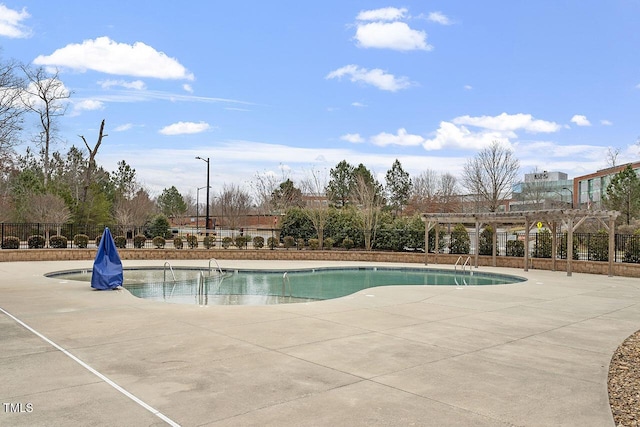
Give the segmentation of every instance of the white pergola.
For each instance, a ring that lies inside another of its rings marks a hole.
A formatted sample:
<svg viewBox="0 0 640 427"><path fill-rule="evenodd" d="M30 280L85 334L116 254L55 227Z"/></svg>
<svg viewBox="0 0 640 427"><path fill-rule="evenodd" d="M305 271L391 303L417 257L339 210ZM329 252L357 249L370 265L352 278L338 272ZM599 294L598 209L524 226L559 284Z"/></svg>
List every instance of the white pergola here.
<svg viewBox="0 0 640 427"><path fill-rule="evenodd" d="M609 258L608 276L613 276L613 272L615 244L615 220L621 213L617 211L582 209L552 209L550 210L539 210L512 212L482 213L422 213L422 219L425 223L425 248L428 249L428 233L432 228L436 228L435 239L435 254L438 254L439 238L439 233L438 229L440 224L475 224L475 255L474 266L478 267L480 229L485 225L491 225L493 229L493 260L492 265L496 267L496 231L498 225L524 225L525 232L524 259L524 271L528 271L529 261L529 251L528 236L533 227L540 223L550 229L552 238L552 270L555 270L557 246L556 241L556 231L559 224L565 227L567 231L567 276L572 276L573 246L573 233L586 219L597 219L608 232ZM425 265L428 260L428 250L425 250Z"/></svg>

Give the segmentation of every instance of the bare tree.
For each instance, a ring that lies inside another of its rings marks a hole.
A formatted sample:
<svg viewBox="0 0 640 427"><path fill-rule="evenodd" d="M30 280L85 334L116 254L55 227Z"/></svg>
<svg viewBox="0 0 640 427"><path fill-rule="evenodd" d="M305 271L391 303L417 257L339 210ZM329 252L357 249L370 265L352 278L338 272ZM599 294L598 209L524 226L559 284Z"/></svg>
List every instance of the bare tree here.
<svg viewBox="0 0 640 427"><path fill-rule="evenodd" d="M464 184L471 193L476 196L479 203L484 204L489 212L496 212L504 200L508 199L519 172L519 162L511 150L495 140L490 146L482 150L473 158L467 161L464 167L463 176Z"/></svg>
<svg viewBox="0 0 640 427"><path fill-rule="evenodd" d="M42 150L44 185L48 184L50 173L50 149L56 138L56 125L57 119L65 114L68 103L64 101L70 97L70 93L59 79L57 70L53 75L49 75L42 67L34 69L22 65L23 72L29 82L21 93L21 97L24 107L38 116L39 124L39 133L36 140Z"/></svg>
<svg viewBox="0 0 640 427"><path fill-rule="evenodd" d="M224 184L222 191L219 196L217 202L217 209L221 217L225 219L229 228L236 229L241 223L241 219L247 216L250 212L252 207L250 194L234 184Z"/></svg>
<svg viewBox="0 0 640 427"><path fill-rule="evenodd" d="M36 194L31 196L25 216L28 222L39 222L43 223L56 224L57 229L56 233L60 234L61 225L68 221L72 216L70 211L61 197L53 194ZM49 240L49 227L45 227L45 238L48 243Z"/></svg>
<svg viewBox="0 0 640 427"><path fill-rule="evenodd" d="M353 202L358 208L358 213L360 216L360 225L364 235L366 250L371 250L372 246L372 241L375 241L375 236L380 216L382 206L384 202L382 197L380 197L381 192L379 188L381 186L377 182L368 180L366 175L360 174L356 174L355 181L352 190L352 198Z"/></svg>
<svg viewBox="0 0 640 427"><path fill-rule="evenodd" d="M413 180L413 187L410 204L412 205L413 209L422 212L455 212L459 211L460 205L458 185L456 177L448 173L439 173L430 169L424 171Z"/></svg>
<svg viewBox="0 0 640 427"><path fill-rule="evenodd" d="M131 199L122 197L117 199L114 206L114 218L119 226L127 227L126 231L131 231L134 233L138 230L143 227L153 212L155 204L150 198L148 194L145 190L140 189Z"/></svg>
<svg viewBox="0 0 640 427"><path fill-rule="evenodd" d="M324 241L324 229L329 215L328 204L328 200L326 196L326 190L328 181L326 172L312 169L308 174L301 184L302 189L306 197L306 207L305 212L315 228L318 235L319 247L323 249Z"/></svg>
<svg viewBox="0 0 640 427"><path fill-rule="evenodd" d="M97 141L95 146L91 148L83 135L79 135L89 152L89 157L86 170L86 174L84 179L83 194L81 201L83 205L87 203L88 190L92 180L92 176L96 166L95 158L97 154L99 148L102 142L102 139L108 135L104 134L105 121L103 118L101 124Z"/></svg>
<svg viewBox="0 0 640 427"><path fill-rule="evenodd" d="M617 166L617 160L619 156L620 152L620 148L608 147L607 152L605 157L606 159L606 164L607 168L612 168Z"/></svg>
<svg viewBox="0 0 640 427"><path fill-rule="evenodd" d="M440 212L460 212L460 200L457 179L455 176L449 173L445 173L440 176L440 183L438 191L439 203L441 207Z"/></svg>
<svg viewBox="0 0 640 427"><path fill-rule="evenodd" d="M24 82L16 73L18 66L15 62L0 62L0 160L4 165L4 160L9 152L17 143L18 133L22 130L22 126L24 109L21 100L21 92L24 86Z"/></svg>
<svg viewBox="0 0 640 427"><path fill-rule="evenodd" d="M256 173L251 184L259 211L264 214L273 214L275 209L272 205L272 195L281 181L279 181L275 174L267 172L265 173Z"/></svg>

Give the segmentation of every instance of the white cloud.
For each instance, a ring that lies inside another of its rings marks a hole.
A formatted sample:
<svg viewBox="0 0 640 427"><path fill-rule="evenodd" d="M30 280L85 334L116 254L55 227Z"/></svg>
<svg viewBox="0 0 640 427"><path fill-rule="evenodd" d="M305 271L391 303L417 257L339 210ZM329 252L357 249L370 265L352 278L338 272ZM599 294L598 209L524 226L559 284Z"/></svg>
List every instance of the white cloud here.
<svg viewBox="0 0 640 427"><path fill-rule="evenodd" d="M443 25L451 25L452 23L450 19L445 15L442 13L438 11L434 12L432 12L428 14L427 20Z"/></svg>
<svg viewBox="0 0 640 427"><path fill-rule="evenodd" d="M31 30L21 22L25 20L31 16L24 7L21 11L10 9L0 2L0 36L3 36L11 38L28 38L31 34Z"/></svg>
<svg viewBox="0 0 640 427"><path fill-rule="evenodd" d="M591 124L585 115L574 115L571 119L570 121L578 126L591 126Z"/></svg>
<svg viewBox="0 0 640 427"><path fill-rule="evenodd" d="M464 126L456 126L454 123L443 121L440 125L432 139L425 139L422 145L426 151L439 150L444 148L479 149L490 146L493 141L508 142L509 138L516 138L515 133L510 132L490 130L472 131Z"/></svg>
<svg viewBox="0 0 640 427"><path fill-rule="evenodd" d="M351 105L355 107L366 107L367 105L360 102L353 102Z"/></svg>
<svg viewBox="0 0 640 427"><path fill-rule="evenodd" d="M424 143L425 139L422 136L409 134L407 132L404 128L399 128L396 135L392 134L383 132L377 135L371 137L371 141L374 145L383 146L391 145L404 146L417 146Z"/></svg>
<svg viewBox="0 0 640 427"><path fill-rule="evenodd" d="M183 86L182 86L184 90L190 93L193 93L193 89L191 85L189 84L183 84Z"/></svg>
<svg viewBox="0 0 640 427"><path fill-rule="evenodd" d="M503 113L496 116L483 116L473 117L468 115L457 117L450 121L442 121L431 139L426 139L422 145L425 150L437 150L445 148L476 149L487 147L494 141L499 141L510 144L518 138L516 132L521 130L531 133L552 133L561 130L562 126L554 122L534 119L530 114L512 114Z"/></svg>
<svg viewBox="0 0 640 427"><path fill-rule="evenodd" d="M352 64L340 68L331 72L325 77L326 79L341 78L344 76L348 76L352 82L360 82L374 86L382 90L394 92L411 86L411 82L405 77L396 78L393 74L389 74L380 69L368 70Z"/></svg>
<svg viewBox="0 0 640 427"><path fill-rule="evenodd" d="M81 111L87 111L100 110L104 108L104 103L98 100L92 99L85 99L78 102L74 102L74 111L78 112Z"/></svg>
<svg viewBox="0 0 640 427"><path fill-rule="evenodd" d="M117 126L114 130L114 131L119 132L121 132L129 130L133 128L133 124L131 123L127 123Z"/></svg>
<svg viewBox="0 0 640 427"><path fill-rule="evenodd" d="M178 122L162 128L159 132L164 135L170 135L193 134L200 133L205 131L209 129L210 125L205 122Z"/></svg>
<svg viewBox="0 0 640 427"><path fill-rule="evenodd" d="M364 142L364 140L361 136L360 134L356 133L354 134L346 134L341 136L340 139L351 143L360 143Z"/></svg>
<svg viewBox="0 0 640 427"><path fill-rule="evenodd" d="M404 18L407 12L407 8L402 8L386 7L388 8L383 8L372 10L361 11L357 16L356 19L360 21L393 21Z"/></svg>
<svg viewBox="0 0 640 427"><path fill-rule="evenodd" d="M142 90L146 89L146 85L143 81L139 80L130 81L120 80L102 80L97 83L104 89L109 89L113 87L122 87L128 89Z"/></svg>
<svg viewBox="0 0 640 427"><path fill-rule="evenodd" d="M433 47L426 42L427 34L423 31L411 29L405 22L395 22L373 22L357 26L355 38L359 47L366 48L392 49L402 51L421 50L430 51Z"/></svg>
<svg viewBox="0 0 640 427"><path fill-rule="evenodd" d="M166 79L180 79L193 80L194 76L175 59L168 56L141 42L137 42L132 45L116 42L107 37L99 37L94 40L86 40L79 44L70 44L57 50L48 56L40 55L33 61L35 65L53 66L67 68L83 72L87 70L92 70L109 74Z"/></svg>
<svg viewBox="0 0 640 427"><path fill-rule="evenodd" d="M464 89L467 90L471 90L474 88L470 85L464 85Z"/></svg>
<svg viewBox="0 0 640 427"><path fill-rule="evenodd" d="M606 126L610 126L614 124L611 121L604 119L600 121L601 125Z"/></svg>
<svg viewBox="0 0 640 427"><path fill-rule="evenodd" d="M454 124L475 126L491 130L502 131L513 131L521 129L533 133L549 133L556 132L561 129L561 125L554 122L534 119L531 114L524 114L520 113L511 115L506 113L503 113L497 116L486 116L472 117L467 115L458 117L452 120Z"/></svg>

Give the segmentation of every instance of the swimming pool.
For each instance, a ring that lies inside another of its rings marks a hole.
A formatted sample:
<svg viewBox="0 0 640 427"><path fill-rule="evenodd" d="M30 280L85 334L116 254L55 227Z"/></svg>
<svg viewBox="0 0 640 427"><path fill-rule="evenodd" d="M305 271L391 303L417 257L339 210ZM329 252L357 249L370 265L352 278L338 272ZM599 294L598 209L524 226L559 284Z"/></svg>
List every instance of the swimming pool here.
<svg viewBox="0 0 640 427"><path fill-rule="evenodd" d="M448 270L421 268L369 267L337 268L333 267L295 270L229 270L215 271L190 267L175 267L171 270L145 267L141 268L124 268L124 287L136 297L166 302L205 305L257 305L308 302L342 297L370 287L399 285L462 286L498 285L522 282L527 279L517 276L473 271L459 272ZM91 269L49 273L46 277L91 282Z"/></svg>

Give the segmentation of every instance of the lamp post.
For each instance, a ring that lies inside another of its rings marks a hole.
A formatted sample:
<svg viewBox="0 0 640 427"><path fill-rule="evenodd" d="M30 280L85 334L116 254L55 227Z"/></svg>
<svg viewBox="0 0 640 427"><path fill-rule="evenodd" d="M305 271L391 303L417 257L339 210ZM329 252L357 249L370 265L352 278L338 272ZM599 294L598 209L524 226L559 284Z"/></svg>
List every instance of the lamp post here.
<svg viewBox="0 0 640 427"><path fill-rule="evenodd" d="M205 186L201 187L198 187L197 190L196 212L196 232L199 233L199 191L204 188L208 188Z"/></svg>
<svg viewBox="0 0 640 427"><path fill-rule="evenodd" d="M574 202L573 191L567 187L563 187L562 190L566 190L570 192L571 196L571 207L573 210L574 206Z"/></svg>
<svg viewBox="0 0 640 427"><path fill-rule="evenodd" d="M209 208L210 210L209 201L210 178L210 159L208 158L205 159L199 156L194 157L203 161L207 163L207 182L206 189L207 187L206 205L206 225L205 223L206 236L210 235L209 234L210 220L210 213Z"/></svg>

